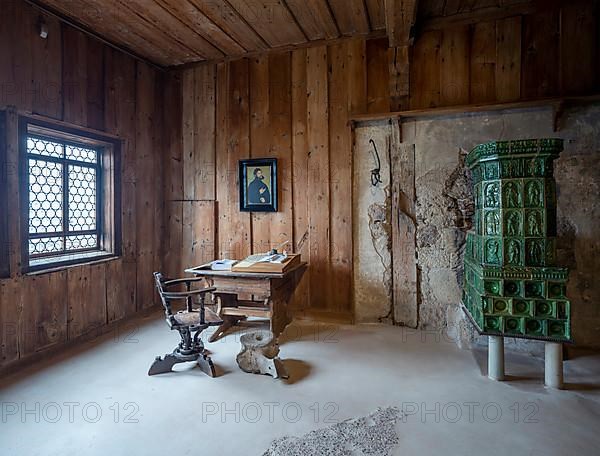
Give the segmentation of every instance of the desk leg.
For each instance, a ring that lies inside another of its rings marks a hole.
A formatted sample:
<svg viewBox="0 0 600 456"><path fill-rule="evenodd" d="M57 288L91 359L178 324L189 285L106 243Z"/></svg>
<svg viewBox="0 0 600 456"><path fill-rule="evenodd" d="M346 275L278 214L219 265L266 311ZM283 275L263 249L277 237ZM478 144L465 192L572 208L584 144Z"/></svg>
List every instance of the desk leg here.
<svg viewBox="0 0 600 456"><path fill-rule="evenodd" d="M289 297L279 295L271 299L271 311L272 315L271 320L271 330L275 338L278 338L285 329L287 325L291 323L292 319L290 314L289 305Z"/></svg>
<svg viewBox="0 0 600 456"><path fill-rule="evenodd" d="M247 317L239 316L235 316L225 315L222 316L223 322L212 335L209 339L211 343L216 341L222 337L224 337L227 331L232 327L236 325Z"/></svg>

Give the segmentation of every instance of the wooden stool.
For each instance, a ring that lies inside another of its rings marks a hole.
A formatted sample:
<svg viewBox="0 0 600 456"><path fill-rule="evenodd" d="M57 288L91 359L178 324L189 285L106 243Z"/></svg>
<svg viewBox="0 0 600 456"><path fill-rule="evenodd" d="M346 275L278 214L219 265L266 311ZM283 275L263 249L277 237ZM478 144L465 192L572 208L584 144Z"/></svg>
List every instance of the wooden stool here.
<svg viewBox="0 0 600 456"><path fill-rule="evenodd" d="M270 375L276 378L289 378L289 377L281 361L277 356L280 350L276 340L272 332L265 330L257 330L242 335L240 339L242 345L242 349L236 359L239 366L244 372Z"/></svg>

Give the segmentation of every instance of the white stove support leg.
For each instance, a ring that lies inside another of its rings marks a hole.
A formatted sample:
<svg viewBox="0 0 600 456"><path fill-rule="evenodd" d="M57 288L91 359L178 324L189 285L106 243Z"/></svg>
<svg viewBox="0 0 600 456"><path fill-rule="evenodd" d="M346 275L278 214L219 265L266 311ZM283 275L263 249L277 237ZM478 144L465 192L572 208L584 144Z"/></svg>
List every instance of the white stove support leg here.
<svg viewBox="0 0 600 456"><path fill-rule="evenodd" d="M561 343L547 342L545 344L545 385L550 388L561 389L563 388L563 348Z"/></svg>
<svg viewBox="0 0 600 456"><path fill-rule="evenodd" d="M504 380L505 373L504 358L504 338L500 336L488 336L488 377L493 380L501 381Z"/></svg>

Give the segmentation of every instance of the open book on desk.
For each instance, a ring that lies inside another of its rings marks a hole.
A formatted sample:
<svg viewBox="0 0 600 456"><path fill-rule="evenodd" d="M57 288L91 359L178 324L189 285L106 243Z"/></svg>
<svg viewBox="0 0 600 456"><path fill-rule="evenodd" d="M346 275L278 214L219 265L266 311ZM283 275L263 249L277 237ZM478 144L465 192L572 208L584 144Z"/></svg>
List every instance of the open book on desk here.
<svg viewBox="0 0 600 456"><path fill-rule="evenodd" d="M258 254L256 255L252 255L234 265L231 270L234 272L245 272L268 273L283 273L299 264L301 260L300 258L300 254Z"/></svg>

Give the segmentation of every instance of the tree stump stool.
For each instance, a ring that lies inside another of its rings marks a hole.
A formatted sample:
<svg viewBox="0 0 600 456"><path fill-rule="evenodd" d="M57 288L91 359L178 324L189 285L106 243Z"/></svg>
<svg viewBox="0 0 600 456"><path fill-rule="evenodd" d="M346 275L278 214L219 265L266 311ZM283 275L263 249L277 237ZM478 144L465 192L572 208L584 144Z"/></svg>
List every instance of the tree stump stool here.
<svg viewBox="0 0 600 456"><path fill-rule="evenodd" d="M258 330L249 332L241 336L240 340L242 345L242 349L236 359L239 366L244 372L270 375L276 378L289 378L284 366L280 359L277 356L280 350L277 342L272 332L265 330Z"/></svg>

